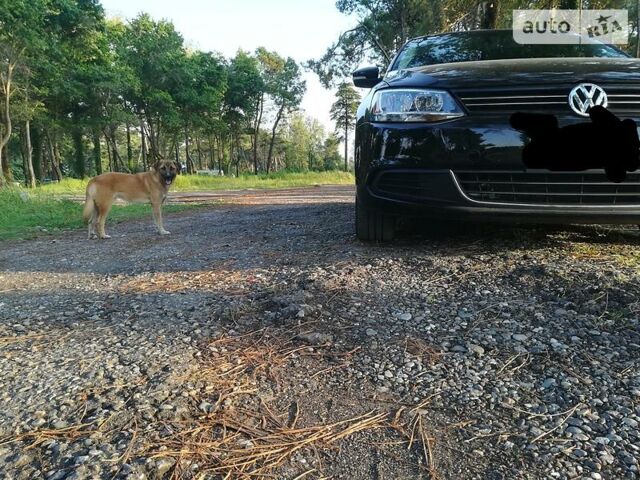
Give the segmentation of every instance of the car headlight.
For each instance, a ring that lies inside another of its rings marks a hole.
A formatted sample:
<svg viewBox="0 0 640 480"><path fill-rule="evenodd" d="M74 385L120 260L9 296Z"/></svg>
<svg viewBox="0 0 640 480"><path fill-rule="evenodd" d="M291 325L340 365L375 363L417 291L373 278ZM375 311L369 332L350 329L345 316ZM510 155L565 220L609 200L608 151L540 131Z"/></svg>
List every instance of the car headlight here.
<svg viewBox="0 0 640 480"><path fill-rule="evenodd" d="M371 120L379 122L435 122L452 119L464 116L464 112L450 94L445 91L426 89L389 89L378 91L374 94L371 105Z"/></svg>

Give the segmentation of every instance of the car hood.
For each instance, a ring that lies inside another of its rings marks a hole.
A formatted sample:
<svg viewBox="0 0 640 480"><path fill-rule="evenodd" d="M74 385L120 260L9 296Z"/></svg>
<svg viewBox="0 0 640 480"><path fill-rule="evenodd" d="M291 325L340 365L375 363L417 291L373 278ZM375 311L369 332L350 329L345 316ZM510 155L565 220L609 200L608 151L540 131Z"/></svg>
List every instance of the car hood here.
<svg viewBox="0 0 640 480"><path fill-rule="evenodd" d="M551 58L547 59L525 59L474 61L433 65L393 72L387 75L380 87L436 87L452 89L458 88L499 86L503 87L523 85L539 85L576 83L583 82L606 83L640 83L640 60L631 58Z"/></svg>

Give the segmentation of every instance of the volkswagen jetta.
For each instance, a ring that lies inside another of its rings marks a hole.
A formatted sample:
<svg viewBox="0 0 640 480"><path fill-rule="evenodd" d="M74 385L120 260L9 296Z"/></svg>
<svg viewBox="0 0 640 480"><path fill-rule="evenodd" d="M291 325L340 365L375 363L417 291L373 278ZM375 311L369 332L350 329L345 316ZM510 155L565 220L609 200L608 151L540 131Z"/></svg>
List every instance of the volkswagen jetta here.
<svg viewBox="0 0 640 480"><path fill-rule="evenodd" d="M356 196L356 230L359 238L365 240L388 240L393 237L399 217L547 223L640 223L640 174L633 172L621 183L610 182L602 170L558 172L541 169L525 169L521 152L529 138L510 126L509 119L513 112L541 112L555 114L560 126L587 121L589 107L601 104L619 117L637 119L640 115L640 62L612 46L596 43L577 45L521 45L514 41L510 30L459 32L422 37L411 40L401 49L382 78L377 67L360 69L353 74L354 85L371 89L358 108L355 144Z"/></svg>

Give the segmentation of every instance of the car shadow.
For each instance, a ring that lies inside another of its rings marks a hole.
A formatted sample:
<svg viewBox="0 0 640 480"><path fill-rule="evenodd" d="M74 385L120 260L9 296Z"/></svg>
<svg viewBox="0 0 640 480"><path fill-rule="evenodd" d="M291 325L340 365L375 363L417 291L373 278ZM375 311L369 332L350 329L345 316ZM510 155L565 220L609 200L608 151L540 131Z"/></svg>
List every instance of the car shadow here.
<svg viewBox="0 0 640 480"><path fill-rule="evenodd" d="M425 220L420 222L402 223L398 232L396 241L403 244L446 241L448 244L455 243L463 244L470 241L493 248L499 243L515 244L525 242L529 244L534 248L541 245L558 244L569 242L582 242L591 244L616 245L640 245L640 228L635 225L574 225L528 224L524 225L472 222L442 221L434 222Z"/></svg>

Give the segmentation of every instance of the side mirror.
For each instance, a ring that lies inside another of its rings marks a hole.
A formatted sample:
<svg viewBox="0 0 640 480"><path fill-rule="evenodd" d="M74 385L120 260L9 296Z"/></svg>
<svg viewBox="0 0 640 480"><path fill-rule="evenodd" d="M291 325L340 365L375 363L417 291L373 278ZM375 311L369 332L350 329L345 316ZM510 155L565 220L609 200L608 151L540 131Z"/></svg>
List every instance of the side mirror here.
<svg viewBox="0 0 640 480"><path fill-rule="evenodd" d="M353 82L356 87L365 88L372 88L383 80L380 77L380 69L377 67L366 67L356 70L353 74Z"/></svg>

